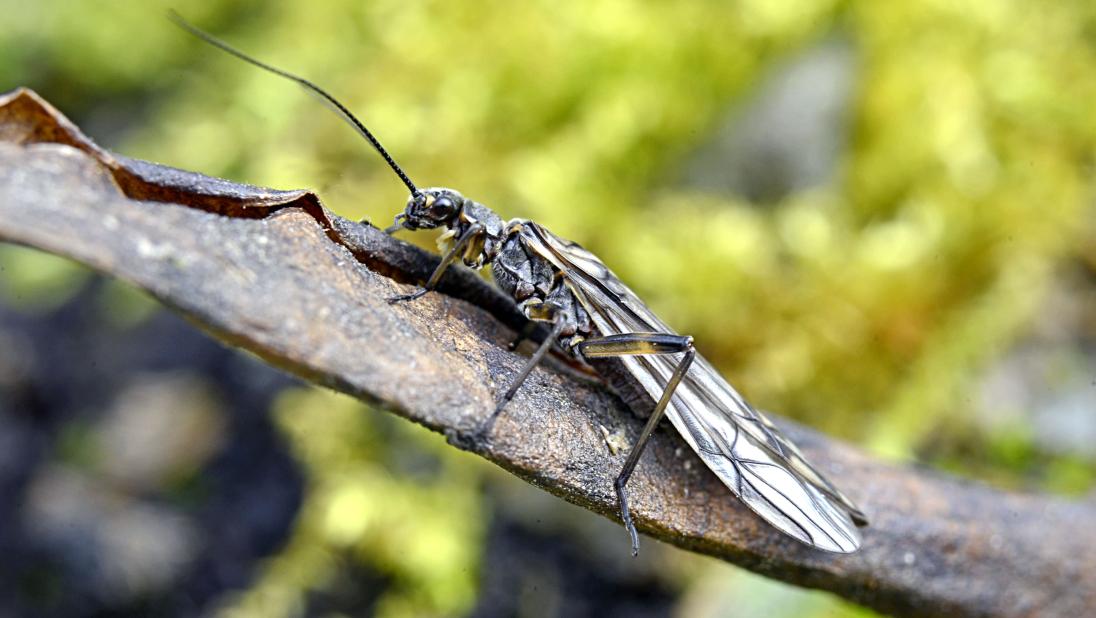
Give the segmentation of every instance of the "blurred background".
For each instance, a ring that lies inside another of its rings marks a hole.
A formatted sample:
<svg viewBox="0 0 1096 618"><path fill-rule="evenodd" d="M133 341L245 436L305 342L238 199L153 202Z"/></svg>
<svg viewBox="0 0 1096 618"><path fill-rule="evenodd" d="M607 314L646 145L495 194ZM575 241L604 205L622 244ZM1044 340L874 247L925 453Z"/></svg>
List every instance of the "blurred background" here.
<svg viewBox="0 0 1096 618"><path fill-rule="evenodd" d="M753 402L896 461L914 461L1008 489L1081 496L1091 491L1096 473L1096 113L1096 4L1083 0L1039 4L1003 0L972 3L852 0L619 2L177 2L170 4L192 21L260 58L318 81L362 117L420 186L449 185L509 216L531 217L596 252L667 321L686 334ZM622 528L536 490L417 426L286 376L212 340L138 292L68 262L21 248L0 248L0 616L580 616L871 616L827 594L796 589L646 539L640 559L631 559ZM406 190L358 136L302 90L203 45L165 20L166 3L0 0L0 91L23 85L39 91L102 145L124 154L263 186L313 189L340 215L388 224L404 203Z"/></svg>

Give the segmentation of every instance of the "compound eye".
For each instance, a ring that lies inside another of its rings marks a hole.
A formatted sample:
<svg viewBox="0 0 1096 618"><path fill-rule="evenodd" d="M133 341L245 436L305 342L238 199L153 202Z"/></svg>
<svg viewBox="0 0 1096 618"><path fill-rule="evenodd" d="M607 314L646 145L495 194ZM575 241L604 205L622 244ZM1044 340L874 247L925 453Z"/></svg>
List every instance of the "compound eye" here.
<svg viewBox="0 0 1096 618"><path fill-rule="evenodd" d="M444 217L452 214L455 210L455 206L450 198L446 197L442 197L437 199L436 199L430 207L430 214L436 217Z"/></svg>

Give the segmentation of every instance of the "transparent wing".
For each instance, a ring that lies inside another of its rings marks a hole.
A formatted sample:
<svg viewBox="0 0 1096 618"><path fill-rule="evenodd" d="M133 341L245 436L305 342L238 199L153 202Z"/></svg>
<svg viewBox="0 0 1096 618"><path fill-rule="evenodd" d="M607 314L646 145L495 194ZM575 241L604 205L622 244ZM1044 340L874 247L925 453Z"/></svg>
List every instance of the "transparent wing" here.
<svg viewBox="0 0 1096 618"><path fill-rule="evenodd" d="M801 453L771 422L746 402L707 361L698 355L666 409L666 416L712 471L747 505L775 527L804 543L824 550L843 553L853 552L860 546L859 526L868 523L858 508L806 461ZM527 222L521 231L528 246L556 265L603 335L636 332L674 332L647 308L598 258L574 243L560 239L535 223ZM655 402L659 399L680 355L657 356L625 356L620 359Z"/></svg>

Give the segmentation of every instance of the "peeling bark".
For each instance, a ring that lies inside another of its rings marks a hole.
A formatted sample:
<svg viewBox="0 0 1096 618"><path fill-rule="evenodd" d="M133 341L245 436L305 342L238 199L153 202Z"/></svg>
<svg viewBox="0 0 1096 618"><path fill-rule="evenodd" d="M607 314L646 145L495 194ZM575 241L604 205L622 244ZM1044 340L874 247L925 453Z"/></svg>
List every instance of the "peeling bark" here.
<svg viewBox="0 0 1096 618"><path fill-rule="evenodd" d="M612 482L626 456L608 448L602 428L636 437L641 424L614 393L560 364L537 369L486 438L475 432L525 358L506 347L526 321L507 298L465 268L450 269L439 291L412 303L388 305L384 298L409 291L429 275L438 257L387 236L370 224L350 222L326 210L313 193L251 187L126 158L103 151L32 91L19 90L0 98L0 239L62 255L142 288L232 346L243 348L309 381L336 389L446 434L451 443L482 456L541 488L610 518L617 518ZM648 535L794 584L827 590L884 612L912 616L1075 616L1096 614L1096 504L1040 495L1012 494L920 469L881 463L857 450L785 421L779 424L819 468L833 478L867 513L871 521L860 552L841 557L808 549L767 526L729 493L671 429L658 431L629 486L638 527Z"/></svg>

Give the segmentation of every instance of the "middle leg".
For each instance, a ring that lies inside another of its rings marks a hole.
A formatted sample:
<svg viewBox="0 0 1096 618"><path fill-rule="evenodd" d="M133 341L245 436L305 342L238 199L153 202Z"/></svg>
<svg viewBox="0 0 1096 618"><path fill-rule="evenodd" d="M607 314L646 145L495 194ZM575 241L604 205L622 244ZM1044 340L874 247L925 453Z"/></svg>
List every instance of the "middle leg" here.
<svg viewBox="0 0 1096 618"><path fill-rule="evenodd" d="M533 355L515 377L489 417L479 431L479 435L487 435L491 430L497 418L508 403L513 399L520 387L535 368L544 358L559 338L566 325L564 315L554 304L545 302L525 307L525 313L533 320L530 324L540 321L551 321L552 329Z"/></svg>

